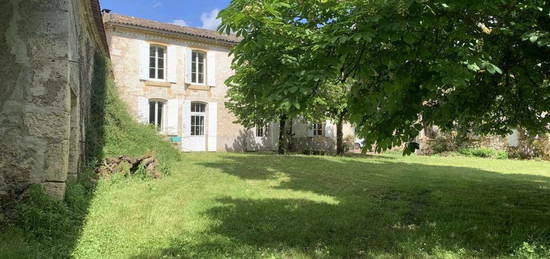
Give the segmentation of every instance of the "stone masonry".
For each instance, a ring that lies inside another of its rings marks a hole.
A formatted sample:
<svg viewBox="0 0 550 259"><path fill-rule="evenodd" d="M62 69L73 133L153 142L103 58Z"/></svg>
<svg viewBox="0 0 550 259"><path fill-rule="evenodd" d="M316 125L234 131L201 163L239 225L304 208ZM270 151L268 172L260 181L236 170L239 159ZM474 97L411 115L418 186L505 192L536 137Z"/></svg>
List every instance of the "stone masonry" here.
<svg viewBox="0 0 550 259"><path fill-rule="evenodd" d="M66 180L76 179L84 158L85 123L88 116L94 54L108 55L107 46L97 0L0 0L0 187L0 201L18 194L31 184L42 184L47 193L60 199L64 197Z"/></svg>

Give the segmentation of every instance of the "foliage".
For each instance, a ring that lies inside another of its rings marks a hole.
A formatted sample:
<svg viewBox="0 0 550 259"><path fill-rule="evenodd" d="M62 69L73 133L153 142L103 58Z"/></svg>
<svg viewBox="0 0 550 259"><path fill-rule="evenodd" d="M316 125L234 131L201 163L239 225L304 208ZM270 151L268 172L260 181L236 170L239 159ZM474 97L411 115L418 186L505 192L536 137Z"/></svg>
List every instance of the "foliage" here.
<svg viewBox="0 0 550 259"><path fill-rule="evenodd" d="M519 135L518 140L518 145L508 147L508 151L512 158L523 159L527 159L540 158L546 160L550 160L550 134L533 135L521 129L517 131Z"/></svg>
<svg viewBox="0 0 550 259"><path fill-rule="evenodd" d="M505 151L501 151L490 148L463 148L458 151L460 154L468 156L472 156L486 158L508 159L508 153Z"/></svg>
<svg viewBox="0 0 550 259"><path fill-rule="evenodd" d="M513 255L515 258L530 259L538 259L549 258L550 256L550 249L542 245L532 244L525 242L524 242L521 247L514 252Z"/></svg>
<svg viewBox="0 0 550 259"><path fill-rule="evenodd" d="M351 135L347 135L343 140L344 146L344 151L347 152L355 149L355 136Z"/></svg>
<svg viewBox="0 0 550 259"><path fill-rule="evenodd" d="M302 107L308 106L328 81L353 82L349 106L351 123L357 125L359 136L365 139L365 150L374 146L380 151L409 142L417 136L423 123L449 129L457 125L471 129L477 134L507 134L511 129L519 126L533 133L547 132L550 116L545 116L550 110L550 33L550 2L537 0L502 1L498 0L485 1L441 0L429 1L407 0L333 0L311 1L276 0L233 0L229 7L220 13L222 20L221 31L234 32L244 39L233 49L235 75L227 81L233 89L229 97L240 120L261 120L266 113L282 111L292 116L300 113ZM254 105L238 106L248 102Z"/></svg>

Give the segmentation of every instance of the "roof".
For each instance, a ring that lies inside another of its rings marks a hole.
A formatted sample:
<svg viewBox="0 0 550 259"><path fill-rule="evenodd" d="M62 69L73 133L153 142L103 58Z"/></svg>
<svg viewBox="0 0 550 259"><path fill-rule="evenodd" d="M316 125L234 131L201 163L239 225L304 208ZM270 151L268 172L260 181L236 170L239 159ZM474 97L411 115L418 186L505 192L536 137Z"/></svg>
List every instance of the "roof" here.
<svg viewBox="0 0 550 259"><path fill-rule="evenodd" d="M220 41L226 44L237 44L241 39L233 35L222 34L216 31L198 28L183 26L156 21L111 13L104 13L103 18L105 24L111 24L128 26L173 33L211 40Z"/></svg>

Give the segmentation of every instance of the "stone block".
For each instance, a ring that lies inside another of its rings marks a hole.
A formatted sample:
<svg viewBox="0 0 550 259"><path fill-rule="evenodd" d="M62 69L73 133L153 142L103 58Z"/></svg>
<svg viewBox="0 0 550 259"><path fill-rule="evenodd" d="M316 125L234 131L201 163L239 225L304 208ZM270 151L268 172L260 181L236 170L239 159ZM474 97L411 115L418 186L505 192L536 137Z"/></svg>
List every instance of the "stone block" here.
<svg viewBox="0 0 550 259"><path fill-rule="evenodd" d="M54 198L61 200L65 199L64 198L65 193L66 189L66 184L63 182L60 183L56 182L45 182L41 184L46 194Z"/></svg>
<svg viewBox="0 0 550 259"><path fill-rule="evenodd" d="M67 177L68 167L68 149L69 151L68 141L61 141L61 142L48 145L48 149L45 162L46 165L45 170L46 177L46 181L51 181L62 182L66 181Z"/></svg>
<svg viewBox="0 0 550 259"><path fill-rule="evenodd" d="M68 112L60 111L48 111L48 110L39 112L35 110L34 112L25 112L23 120L24 120L24 124L28 129L29 135L34 136L47 138L54 139L60 141L67 140L69 137L69 128L70 120Z"/></svg>

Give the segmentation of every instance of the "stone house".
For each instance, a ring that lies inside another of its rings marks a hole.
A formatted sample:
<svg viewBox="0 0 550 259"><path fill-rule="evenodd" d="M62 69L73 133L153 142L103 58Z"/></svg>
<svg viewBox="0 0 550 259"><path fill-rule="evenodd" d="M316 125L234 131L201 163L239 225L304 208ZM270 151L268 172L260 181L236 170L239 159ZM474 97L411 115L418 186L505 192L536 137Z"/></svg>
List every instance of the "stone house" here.
<svg viewBox="0 0 550 259"><path fill-rule="evenodd" d="M76 178L85 158L85 129L90 107L91 82L95 55L109 56L98 0L71 1L67 0L13 0L0 2L0 92L0 170L0 201L18 194L30 184L42 184L47 193L62 199L65 191L65 181Z"/></svg>
<svg viewBox="0 0 550 259"><path fill-rule="evenodd" d="M239 42L238 38L231 35L223 35L215 31L182 26L104 12L103 17L110 51L116 85L120 96L128 105L130 112L142 123L155 125L159 132L175 143L183 151L209 151L213 152L273 150L277 149L279 125L275 123L247 130L241 125L234 123L235 117L225 106L227 87L224 82L228 77L232 75L230 49ZM308 148L331 151L335 149L336 126L329 121L313 124L295 119L292 126L297 150ZM347 124L344 128L344 136L353 135L353 128Z"/></svg>

